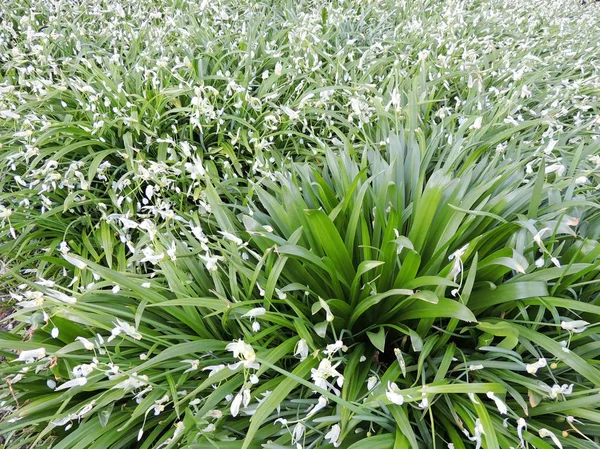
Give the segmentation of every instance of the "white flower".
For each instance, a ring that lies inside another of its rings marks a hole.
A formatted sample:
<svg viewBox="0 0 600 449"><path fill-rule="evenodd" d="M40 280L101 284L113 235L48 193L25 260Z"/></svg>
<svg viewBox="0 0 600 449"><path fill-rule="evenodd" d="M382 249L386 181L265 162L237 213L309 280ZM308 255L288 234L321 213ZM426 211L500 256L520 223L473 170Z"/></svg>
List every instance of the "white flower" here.
<svg viewBox="0 0 600 449"><path fill-rule="evenodd" d="M534 242L538 244L541 248L542 245L542 241L541 238L545 232L549 230L547 227L542 229L535 234L533 238Z"/></svg>
<svg viewBox="0 0 600 449"><path fill-rule="evenodd" d="M473 124L468 128L471 129L475 129L473 130L481 129L482 123L482 117L477 117Z"/></svg>
<svg viewBox="0 0 600 449"><path fill-rule="evenodd" d="M575 184L578 185L584 185L588 183L589 181L587 177L585 176L581 176L575 179Z"/></svg>
<svg viewBox="0 0 600 449"><path fill-rule="evenodd" d="M335 369L339 364L332 365L330 359L322 359L317 369L313 368L311 370L311 376L316 386L325 389L329 388L337 394L339 394L339 390L338 390L327 380L331 377L336 378L336 382L339 387L342 387L344 379L343 375Z"/></svg>
<svg viewBox="0 0 600 449"><path fill-rule="evenodd" d="M74 340L81 342L86 350L93 350L95 347L95 345L87 339L83 337L78 337Z"/></svg>
<svg viewBox="0 0 600 449"><path fill-rule="evenodd" d="M307 357L309 353L309 349L307 343L305 339L300 339L296 345L295 349L294 356L299 356L301 361L305 360Z"/></svg>
<svg viewBox="0 0 600 449"><path fill-rule="evenodd" d="M484 369L484 366L480 364L475 365L473 364L472 364L468 366L469 371L474 371Z"/></svg>
<svg viewBox="0 0 600 449"><path fill-rule="evenodd" d="M217 262L223 258L220 256L210 256L207 252L206 255L199 255L200 258L204 261L206 269L209 271L215 271L218 269Z"/></svg>
<svg viewBox="0 0 600 449"><path fill-rule="evenodd" d="M264 315L266 313L266 309L263 307L259 307L252 309L243 315L242 316L242 317L253 318Z"/></svg>
<svg viewBox="0 0 600 449"><path fill-rule="evenodd" d="M566 395L571 394L573 390L574 384L565 384L561 385L555 384L550 388L550 392L549 393L551 398L555 399L557 398L559 394Z"/></svg>
<svg viewBox="0 0 600 449"><path fill-rule="evenodd" d="M454 283L456 281L457 277L463 270L463 266L462 257L465 253L468 248L469 244L467 244L457 250L448 257L450 261L454 260L453 266L450 272L453 276Z"/></svg>
<svg viewBox="0 0 600 449"><path fill-rule="evenodd" d="M216 373L224 369L225 367L224 363L219 365L209 366L202 369L202 371L209 371L209 373L208 377L210 377Z"/></svg>
<svg viewBox="0 0 600 449"><path fill-rule="evenodd" d="M142 252L144 256L140 261L141 263L145 262L149 262L153 265L155 265L163 259L164 259L164 253L155 253L153 249L149 247L147 247L142 250Z"/></svg>
<svg viewBox="0 0 600 449"><path fill-rule="evenodd" d="M117 336L123 332L130 337L138 340L142 340L142 335L131 325L129 323L123 322L117 319L115 324L115 328L111 332L111 336L106 341L111 341Z"/></svg>
<svg viewBox="0 0 600 449"><path fill-rule="evenodd" d="M199 360L182 360L181 363L188 363L191 365L188 369L183 372L185 373L195 371L199 369Z"/></svg>
<svg viewBox="0 0 600 449"><path fill-rule="evenodd" d="M469 437L469 440L477 442L476 443L476 449L480 449L482 444L482 437L485 433L482 425L479 418L477 418L475 422L474 432L474 436L473 437Z"/></svg>
<svg viewBox="0 0 600 449"><path fill-rule="evenodd" d="M325 310L326 314L326 321L331 323L334 319L334 315L332 313L330 308L326 302L321 298L319 298L319 304L320 306L318 310L317 308L317 311L321 308Z"/></svg>
<svg viewBox="0 0 600 449"><path fill-rule="evenodd" d="M558 448L563 449L562 445L554 433L545 428L541 428L538 433L541 438L543 438L550 437L554 443Z"/></svg>
<svg viewBox="0 0 600 449"><path fill-rule="evenodd" d="M149 380L148 376L144 375L138 376L137 373L132 373L127 379L115 385L112 389L122 389L126 391L141 387L142 386L147 385Z"/></svg>
<svg viewBox="0 0 600 449"><path fill-rule="evenodd" d="M233 356L239 359L245 368L259 369L260 365L256 362L254 349L249 345L245 343L242 338L227 345L226 348L229 351L233 352ZM236 365L234 369L238 367Z"/></svg>
<svg viewBox="0 0 600 449"><path fill-rule="evenodd" d="M370 391L374 389L377 384L378 384L379 380L376 376L372 376L368 378L367 383L367 387L368 391Z"/></svg>
<svg viewBox="0 0 600 449"><path fill-rule="evenodd" d="M559 176L559 177L563 175L566 169L567 168L563 165L558 163L547 166L545 169L545 174L556 172L557 176Z"/></svg>
<svg viewBox="0 0 600 449"><path fill-rule="evenodd" d="M341 429L339 425L335 423L331 428L327 434L325 435L325 439L329 441L329 443L334 445L334 447L339 447L341 443L338 441L341 433Z"/></svg>
<svg viewBox="0 0 600 449"><path fill-rule="evenodd" d="M276 76L281 76L283 68L281 63L279 62L277 62L275 66L274 72Z"/></svg>
<svg viewBox="0 0 600 449"><path fill-rule="evenodd" d="M544 367L547 366L547 362L545 358L540 358L537 362L530 364L526 364L526 371L530 374L535 374L539 369Z"/></svg>
<svg viewBox="0 0 600 449"><path fill-rule="evenodd" d="M86 377L93 372L93 371L96 367L96 366L95 362L91 364L83 364L75 366L72 370L72 373L75 378L84 377Z"/></svg>
<svg viewBox="0 0 600 449"><path fill-rule="evenodd" d="M72 265L82 270L86 269L87 268L87 264L80 260L73 257L69 256L65 253L62 254L62 255L64 259Z"/></svg>
<svg viewBox="0 0 600 449"><path fill-rule="evenodd" d="M22 361L27 363L31 363L38 359L40 359L46 356L46 349L43 347L37 349L21 351L16 361Z"/></svg>
<svg viewBox="0 0 600 449"><path fill-rule="evenodd" d="M580 333L585 331L586 329L590 324L589 322L582 320L575 320L571 321L562 321L561 324L561 328L570 332L576 333Z"/></svg>
<svg viewBox="0 0 600 449"><path fill-rule="evenodd" d="M311 417L312 416L317 413L324 408L325 408L328 402L327 398L323 396L320 396L317 403L313 407L309 409L309 413L307 414L307 418Z"/></svg>
<svg viewBox="0 0 600 449"><path fill-rule="evenodd" d="M274 424L280 423L282 427L287 426L287 420L284 418L277 418L274 422Z"/></svg>
<svg viewBox="0 0 600 449"><path fill-rule="evenodd" d="M239 246L243 245L243 240L236 236L228 232L224 231L219 231L220 234L223 235L224 238L233 242Z"/></svg>
<svg viewBox="0 0 600 449"><path fill-rule="evenodd" d="M332 355L336 353L337 351L341 350L345 353L348 349L348 347L344 345L342 341L340 340L339 340L335 342L337 343L331 344L326 346L326 351L325 349L324 354L328 355Z"/></svg>
<svg viewBox="0 0 600 449"><path fill-rule="evenodd" d="M520 445L525 448L525 442L523 438L523 430L527 430L527 424L525 419L521 417L517 419L517 430L520 441Z"/></svg>
<svg viewBox="0 0 600 449"><path fill-rule="evenodd" d="M184 432L185 428L183 421L180 421L175 424L175 430L172 440L174 440L177 438Z"/></svg>
<svg viewBox="0 0 600 449"><path fill-rule="evenodd" d="M298 422L294 427L293 431L292 432L292 444L296 444L297 442L301 440L304 434L305 428L304 424L300 422Z"/></svg>
<svg viewBox="0 0 600 449"><path fill-rule="evenodd" d="M404 398L400 391L401 391L397 385L398 384L388 381L387 389L386 394L387 399L394 404L401 405L404 403Z"/></svg>
<svg viewBox="0 0 600 449"><path fill-rule="evenodd" d="M85 377L80 377L68 381L61 385L56 388L55 387L55 391L58 391L72 388L85 385L87 382L87 378Z"/></svg>
<svg viewBox="0 0 600 449"><path fill-rule="evenodd" d="M243 398L242 394L238 393L234 398L231 404L230 411L232 416L235 417L239 414L239 410L242 403Z"/></svg>
<svg viewBox="0 0 600 449"><path fill-rule="evenodd" d="M495 402L496 406L498 409L500 414L508 414L508 409L505 403L497 397L495 395L493 392L487 392L487 397L491 399Z"/></svg>
<svg viewBox="0 0 600 449"><path fill-rule="evenodd" d="M59 329L55 327L51 330L51 334L52 338L57 338L59 335Z"/></svg>
<svg viewBox="0 0 600 449"><path fill-rule="evenodd" d="M190 173L192 180L195 180L204 176L206 173L202 163L202 160L196 157L192 158L193 163L189 162L184 164L185 169Z"/></svg>
<svg viewBox="0 0 600 449"><path fill-rule="evenodd" d="M547 154L551 154L555 147L558 142L558 140L550 139L547 147L544 149L544 153Z"/></svg>

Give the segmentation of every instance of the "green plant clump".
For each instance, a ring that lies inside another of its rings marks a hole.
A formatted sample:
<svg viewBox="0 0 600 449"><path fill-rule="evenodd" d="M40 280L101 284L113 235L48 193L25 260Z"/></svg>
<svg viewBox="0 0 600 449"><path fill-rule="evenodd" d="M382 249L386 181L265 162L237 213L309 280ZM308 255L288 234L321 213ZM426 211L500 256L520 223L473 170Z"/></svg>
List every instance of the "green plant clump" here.
<svg viewBox="0 0 600 449"><path fill-rule="evenodd" d="M0 314L0 447L71 449L139 448L244 449L505 449L600 448L600 68L600 6L568 0L379 0L359 1L213 0L7 0L0 7Z"/></svg>

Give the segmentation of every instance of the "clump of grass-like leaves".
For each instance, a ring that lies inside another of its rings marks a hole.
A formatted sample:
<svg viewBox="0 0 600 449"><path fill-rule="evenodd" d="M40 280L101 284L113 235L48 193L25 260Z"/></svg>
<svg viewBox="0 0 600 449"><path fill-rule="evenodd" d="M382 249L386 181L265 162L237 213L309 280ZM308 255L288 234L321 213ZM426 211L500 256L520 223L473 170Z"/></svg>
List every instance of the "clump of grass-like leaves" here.
<svg viewBox="0 0 600 449"><path fill-rule="evenodd" d="M68 253L63 257L75 267L75 275L98 277L95 287L73 299L51 286L38 287L49 320L29 315L40 326L27 342L13 341L32 372L10 388L20 406L7 421L9 430L38 428L29 438L36 444L52 434L60 440L58 447L123 447L141 440L139 448L180 443L188 447L273 447L326 445L400 447L461 446L471 440L486 447L544 446L545 435L568 447L589 447L596 412L600 372L593 362L597 330L594 326L600 307L581 300L594 294L600 246L578 231L578 220L593 219L593 215L573 216L585 201L551 203L545 199L543 170L536 181L523 184L524 166L493 157L471 164L463 161L414 176L404 172L408 160L422 157L401 138L391 134L385 152L365 150L358 161L329 153L320 168L304 164L254 183L240 196L241 183L215 183L205 179L210 218L157 235L153 249L143 253L156 266L150 277L115 271ZM568 195L573 182L554 183L557 196ZM22 366L18 361L3 370L18 376ZM61 329L56 339L50 339L54 328Z"/></svg>

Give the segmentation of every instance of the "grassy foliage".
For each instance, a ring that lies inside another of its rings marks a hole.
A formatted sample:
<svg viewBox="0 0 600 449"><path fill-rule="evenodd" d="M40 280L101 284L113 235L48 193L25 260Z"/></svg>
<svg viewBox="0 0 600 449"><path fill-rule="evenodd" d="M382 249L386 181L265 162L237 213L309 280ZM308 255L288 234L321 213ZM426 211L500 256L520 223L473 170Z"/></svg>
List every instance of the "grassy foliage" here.
<svg viewBox="0 0 600 449"><path fill-rule="evenodd" d="M600 125L597 6L566 2L412 1L332 2L194 2L170 0L53 2L34 0L5 2L0 27L0 269L2 308L11 312L0 335L1 376L0 431L6 448L327 448L600 448L600 282Z"/></svg>

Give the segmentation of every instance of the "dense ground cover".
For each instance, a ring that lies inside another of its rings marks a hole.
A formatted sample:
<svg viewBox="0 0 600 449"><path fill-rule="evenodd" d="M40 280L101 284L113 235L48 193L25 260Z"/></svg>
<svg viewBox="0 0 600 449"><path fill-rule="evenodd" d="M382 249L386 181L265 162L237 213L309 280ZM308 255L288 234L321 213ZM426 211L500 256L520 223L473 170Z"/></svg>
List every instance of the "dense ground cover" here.
<svg viewBox="0 0 600 449"><path fill-rule="evenodd" d="M8 0L0 6L0 289L4 331L0 332L0 432L6 448L353 448L600 448L600 213L600 28L600 7L568 1L338 1L329 3L300 1L71 0Z"/></svg>

